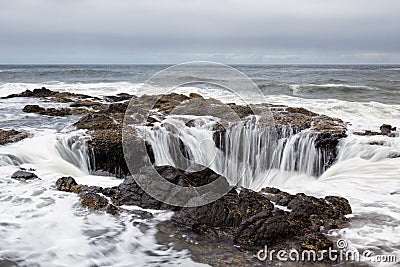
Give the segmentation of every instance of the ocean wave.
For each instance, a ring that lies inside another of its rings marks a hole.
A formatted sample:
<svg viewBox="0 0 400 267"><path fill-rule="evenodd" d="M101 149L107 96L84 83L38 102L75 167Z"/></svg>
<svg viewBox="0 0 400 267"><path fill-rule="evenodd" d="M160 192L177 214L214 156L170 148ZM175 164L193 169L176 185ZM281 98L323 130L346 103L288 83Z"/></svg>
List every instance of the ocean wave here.
<svg viewBox="0 0 400 267"><path fill-rule="evenodd" d="M353 85L341 83L341 84L332 83L328 83L326 84L293 84L289 85L289 88L293 90L292 91L294 95L300 95L302 92L307 91L307 92L312 91L324 89L325 90L334 89L335 91L333 92L338 92L338 90L341 90L347 92L363 91L367 90L370 91L380 91L380 89L376 87L373 87L365 85Z"/></svg>

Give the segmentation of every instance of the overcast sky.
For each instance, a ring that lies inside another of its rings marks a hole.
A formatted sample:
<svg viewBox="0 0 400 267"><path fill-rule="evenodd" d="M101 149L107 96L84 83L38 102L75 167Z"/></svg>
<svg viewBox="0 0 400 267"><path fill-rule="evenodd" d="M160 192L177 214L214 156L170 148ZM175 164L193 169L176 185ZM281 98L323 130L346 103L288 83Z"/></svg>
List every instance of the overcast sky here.
<svg viewBox="0 0 400 267"><path fill-rule="evenodd" d="M0 1L0 63L176 63L195 60L210 60L225 63L400 63L400 0L394 0L64 0L16 0Z"/></svg>

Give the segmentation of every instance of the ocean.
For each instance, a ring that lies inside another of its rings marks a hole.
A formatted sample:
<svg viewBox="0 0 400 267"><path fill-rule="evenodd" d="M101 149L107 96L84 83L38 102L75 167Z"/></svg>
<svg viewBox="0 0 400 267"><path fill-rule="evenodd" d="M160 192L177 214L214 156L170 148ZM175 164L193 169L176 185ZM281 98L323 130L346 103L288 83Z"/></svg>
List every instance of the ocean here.
<svg viewBox="0 0 400 267"><path fill-rule="evenodd" d="M31 136L21 142L0 146L0 259L28 266L74 265L79 266L98 265L127 266L133 263L138 266L173 266L181 263L187 266L204 266L193 260L188 250L175 248L161 242L156 238L157 222L166 220L171 216L170 212L156 212L153 220L144 222L146 231L136 225L128 215L115 216L89 211L81 206L76 195L55 191L54 184L58 177L73 176L79 183L102 186L117 186L122 180L112 177L91 175L84 140L89 138L84 130L77 131L70 125L80 118L75 115L66 117L47 117L21 112L25 104L39 104L45 107L64 107L68 104L45 102L39 99L12 98L0 100L0 129L14 129L28 132ZM330 231L329 235L347 240L351 248L362 250L369 249L380 255L396 255L400 260L400 157L389 156L400 154L400 65L234 65L233 67L244 73L258 85L266 102L304 108L349 122L348 136L339 143L337 162L317 178L306 172L262 172L247 184L251 189L259 190L267 186L274 186L291 193L303 192L314 196L339 195L348 198L354 212L349 217L351 222L343 229ZM104 96L122 93L137 94L142 93L141 86L156 73L165 69L169 65L0 65L0 97L30 89L45 87L52 90L87 94L94 96ZM194 92L226 102L237 102L235 96L220 89L202 84L177 88L177 92L188 94ZM41 180L23 184L9 178L20 167L33 168ZM378 136L357 136L354 132L366 130L378 131L382 123L398 127L396 137ZM194 73L188 73L188 79L193 78ZM261 99L253 99L252 103L259 103Z"/></svg>

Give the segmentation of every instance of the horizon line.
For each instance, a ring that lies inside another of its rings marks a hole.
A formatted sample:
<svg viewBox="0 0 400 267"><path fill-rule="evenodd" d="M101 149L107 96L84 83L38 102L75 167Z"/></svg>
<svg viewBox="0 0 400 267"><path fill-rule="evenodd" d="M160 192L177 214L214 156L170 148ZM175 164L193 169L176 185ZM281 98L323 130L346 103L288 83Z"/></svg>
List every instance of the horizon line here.
<svg viewBox="0 0 400 267"><path fill-rule="evenodd" d="M261 63L253 62L255 63L250 62L242 63L228 63L212 61L201 61L196 60L192 61L160 63L148 63L150 62L142 63L85 63L64 63L66 62L60 63L53 63L55 62L47 63L0 63L0 66L19 65L44 66L42 65L173 65L192 62L214 62L227 65L400 65L400 63L390 63L384 62L380 63L374 62L350 63L352 62L341 63L337 62L311 63L295 63L291 62L275 63Z"/></svg>

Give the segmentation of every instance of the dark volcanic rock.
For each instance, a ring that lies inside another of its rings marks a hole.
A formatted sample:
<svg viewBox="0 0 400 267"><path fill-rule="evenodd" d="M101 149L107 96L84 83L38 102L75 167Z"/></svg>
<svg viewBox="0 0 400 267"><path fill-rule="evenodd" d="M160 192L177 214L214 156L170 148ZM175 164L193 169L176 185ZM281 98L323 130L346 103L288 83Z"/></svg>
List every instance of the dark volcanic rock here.
<svg viewBox="0 0 400 267"><path fill-rule="evenodd" d="M11 178L14 179L18 180L22 180L26 181L27 180L38 179L38 176L35 174L30 172L20 170L18 171L17 171L13 174L12 174Z"/></svg>
<svg viewBox="0 0 400 267"><path fill-rule="evenodd" d="M392 129L392 127L395 132L396 128L394 128L390 125L386 124L382 124L384 125L380 126L381 134L383 135L387 135L391 133Z"/></svg>
<svg viewBox="0 0 400 267"><path fill-rule="evenodd" d="M114 205L110 204L106 198L100 194L107 196L111 196L116 193L114 192L115 188L109 188L103 189L102 187L94 186L81 185L77 184L74 178L70 177L61 177L56 182L56 188L60 191L71 192L79 194L81 204L84 206L89 208L93 210L104 210L109 213L116 216L119 212L119 208L115 207Z"/></svg>
<svg viewBox="0 0 400 267"><path fill-rule="evenodd" d="M101 109L106 109L107 105L101 103L97 101L94 101L86 99L80 99L70 105L70 107L86 107L96 109L94 110Z"/></svg>
<svg viewBox="0 0 400 267"><path fill-rule="evenodd" d="M96 193L93 193L85 192L80 194L80 201L82 205L94 210L105 209L109 204L108 205L108 200L105 198ZM109 211L112 213L118 213L111 207L110 206Z"/></svg>
<svg viewBox="0 0 400 267"><path fill-rule="evenodd" d="M364 132L354 132L355 135L364 136L370 136L381 135L381 133L369 130L365 130Z"/></svg>
<svg viewBox="0 0 400 267"><path fill-rule="evenodd" d="M120 93L115 96L105 96L105 99L109 102L117 102L129 100L133 98L137 98L138 97L125 93Z"/></svg>
<svg viewBox="0 0 400 267"><path fill-rule="evenodd" d="M42 89L34 89L33 91L27 90L19 94L12 94L2 98L6 98L23 97L47 97L54 96L57 92L52 91L44 87L40 88Z"/></svg>
<svg viewBox="0 0 400 267"><path fill-rule="evenodd" d="M37 105L27 105L23 108L23 112L29 113L33 113L42 115L53 116L64 116L81 114L85 114L89 112L87 109L81 109L79 108L75 109L63 108L59 109L51 108L44 108Z"/></svg>
<svg viewBox="0 0 400 267"><path fill-rule="evenodd" d="M23 112L30 113L38 113L45 112L46 110L45 108L41 107L38 105L27 105L23 108Z"/></svg>
<svg viewBox="0 0 400 267"><path fill-rule="evenodd" d="M91 139L88 143L91 152L89 155L92 167L92 171L105 171L106 173L115 175L121 178L125 177L130 174L126 163L123 151L122 136L122 122L125 111L127 107L127 103L113 103L106 110L86 115L74 124L78 129L86 129L90 131ZM131 136L125 135L126 142L130 141L131 145L140 148L145 146L143 138L138 135L136 131L132 131ZM152 154L151 147L148 145L148 153L151 159L155 157Z"/></svg>
<svg viewBox="0 0 400 267"><path fill-rule="evenodd" d="M72 177L61 177L63 178L59 178L56 182L56 186L57 190L61 191L72 192L78 193L78 185L74 178Z"/></svg>
<svg viewBox="0 0 400 267"><path fill-rule="evenodd" d="M113 130L100 130L96 131L91 134L91 140L88 144L91 151L89 155L93 171L102 170L121 178L125 177L129 174L129 170L126 163L123 151L122 142L122 135L119 129Z"/></svg>
<svg viewBox="0 0 400 267"><path fill-rule="evenodd" d="M39 89L34 89L33 91L29 90L27 90L19 94L12 94L1 98L4 99L19 97L23 97L42 98L46 98L50 100L50 101L63 103L68 102L73 102L72 98L84 99L87 98L94 98L87 95L71 93L69 92L59 92L50 90L44 87L43 87Z"/></svg>
<svg viewBox="0 0 400 267"><path fill-rule="evenodd" d="M161 202L148 195L135 181L134 177L128 176L118 187L118 195L113 195L113 202L117 205L137 205L144 208L157 209L176 209L176 208ZM218 174L207 168L197 172L185 172L170 166L156 166L155 168L162 177L168 181L174 184L187 187L196 187L208 184L220 177ZM145 176L147 172L151 173L146 169L142 169L140 173Z"/></svg>
<svg viewBox="0 0 400 267"><path fill-rule="evenodd" d="M83 117L77 122L73 125L75 126L79 129L98 130L113 129L118 129L120 126L112 117L106 114L102 113L92 113L94 114L89 114Z"/></svg>
<svg viewBox="0 0 400 267"><path fill-rule="evenodd" d="M24 133L14 130L6 130L0 129L0 145L4 145L8 143L11 143L20 141L28 137L28 134Z"/></svg>

